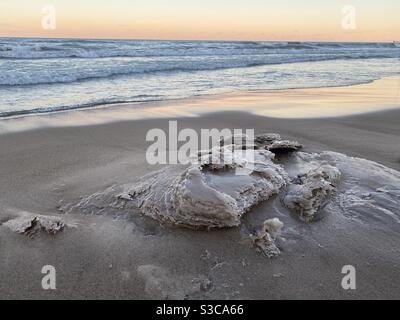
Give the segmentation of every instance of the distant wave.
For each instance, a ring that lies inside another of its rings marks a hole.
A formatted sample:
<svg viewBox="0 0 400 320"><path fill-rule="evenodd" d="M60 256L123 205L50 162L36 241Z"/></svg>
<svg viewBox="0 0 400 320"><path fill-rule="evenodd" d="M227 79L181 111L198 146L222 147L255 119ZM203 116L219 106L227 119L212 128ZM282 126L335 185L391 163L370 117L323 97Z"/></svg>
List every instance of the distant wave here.
<svg viewBox="0 0 400 320"><path fill-rule="evenodd" d="M333 60L347 60L368 59L387 58L387 55L374 54L376 55L356 53L352 55L336 55L280 56L272 56L261 59L255 59L211 61L187 61L183 60L165 61L159 61L155 64L144 62L139 65L135 64L113 62L111 67L107 68L100 63L94 67L86 69L77 68L68 70L55 68L43 66L40 71L25 72L25 66L22 73L15 68L3 71L0 65L0 86L16 86L39 85L70 83L126 76L135 76L158 74L185 73L207 71L211 72L221 70L258 67L272 65L288 64L310 62L319 62Z"/></svg>
<svg viewBox="0 0 400 320"><path fill-rule="evenodd" d="M163 67L145 70L127 69L112 70L106 71L100 70L95 74L88 75L83 72L79 74L72 75L74 74L59 76L61 75L50 75L45 78L40 78L34 75L25 78L21 77L11 79L7 77L3 77L0 73L0 86L44 85L53 84L71 83L76 82L94 80L98 79L113 78L120 76L141 75L163 73L185 72L202 71L212 71L235 68L242 68L266 65L263 63L249 63L244 65L209 66L209 67L196 68L195 66L169 67Z"/></svg>
<svg viewBox="0 0 400 320"><path fill-rule="evenodd" d="M248 54L256 54L267 53L270 51L278 51L282 53L297 51L319 51L350 50L365 50L400 49L393 43L332 43L302 42L198 42L174 41L136 41L88 40L47 40L13 39L9 40L0 38L0 58L7 59L43 59L66 58L97 58L120 57L140 57L198 55L218 55L237 54L241 52Z"/></svg>

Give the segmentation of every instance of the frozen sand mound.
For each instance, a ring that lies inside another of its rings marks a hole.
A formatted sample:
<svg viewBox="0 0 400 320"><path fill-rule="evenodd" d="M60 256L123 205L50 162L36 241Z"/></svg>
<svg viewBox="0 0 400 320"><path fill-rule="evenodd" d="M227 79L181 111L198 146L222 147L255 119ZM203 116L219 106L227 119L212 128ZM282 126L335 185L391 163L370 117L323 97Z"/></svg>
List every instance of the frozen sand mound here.
<svg viewBox="0 0 400 320"><path fill-rule="evenodd" d="M390 221L400 224L400 172L389 168L375 162L360 158L350 157L339 153L326 151L318 154L311 154L300 152L293 155L285 166L287 172L292 183L283 199L283 203L297 212L302 220L311 221L320 210L326 206L327 213L341 213L350 218L356 218L367 221L372 220Z"/></svg>
<svg viewBox="0 0 400 320"><path fill-rule="evenodd" d="M345 215L352 218L358 218L362 220L370 220L389 221L391 225L400 223L400 172L371 161L364 159L348 157L342 154L330 152L325 152L315 157L321 161L326 161L337 167L342 173L343 177L338 196L332 204L333 210L339 210Z"/></svg>
<svg viewBox="0 0 400 320"><path fill-rule="evenodd" d="M201 164L184 165L171 165L162 170L146 176L137 183L115 186L82 199L80 202L65 206L61 209L67 213L110 214L120 216L141 213L163 223L194 228L216 228L240 226L242 216L256 205L268 200L276 194L289 212L293 212L302 220L308 222L315 220L321 211L328 213L340 213L348 217L383 219L387 217L400 223L400 173L371 161L355 158L332 152L313 154L296 151L301 147L300 143L282 140L277 134L268 134L257 137L252 148L246 148L246 153L230 144L201 154ZM265 225L261 232L259 242L264 244L273 243L273 238ZM205 161L204 157L223 159L221 162ZM282 159L276 159L272 150L278 154L287 153Z"/></svg>
<svg viewBox="0 0 400 320"><path fill-rule="evenodd" d="M217 228L238 226L241 221L241 217L255 205L268 199L279 192L287 183L287 176L282 166L273 162L274 154L266 150L234 150L229 146L215 149L209 154L203 155L199 164L192 164L187 167L179 166L169 166L165 169L143 178L139 183L113 187L107 190L84 199L77 205L65 208L67 212L76 211L97 214L112 207L112 211L120 209L140 212L161 222L165 222L180 226L196 228ZM208 161L210 157L220 159L219 163Z"/></svg>
<svg viewBox="0 0 400 320"><path fill-rule="evenodd" d="M305 172L297 172L297 176L293 178L283 199L284 205L288 208L296 211L301 220L308 222L314 219L314 218L327 202L330 199L331 193L335 191L341 175L340 171L334 166L315 160L311 158L302 165L301 168L310 168Z"/></svg>

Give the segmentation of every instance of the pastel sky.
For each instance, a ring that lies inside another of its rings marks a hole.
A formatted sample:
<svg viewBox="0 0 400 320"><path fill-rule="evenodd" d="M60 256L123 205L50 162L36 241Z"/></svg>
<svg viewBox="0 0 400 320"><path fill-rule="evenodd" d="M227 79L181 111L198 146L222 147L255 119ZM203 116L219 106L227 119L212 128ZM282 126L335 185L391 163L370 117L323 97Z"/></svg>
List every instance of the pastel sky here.
<svg viewBox="0 0 400 320"><path fill-rule="evenodd" d="M110 38L155 39L266 40L294 40L303 41L310 40L333 41L387 41L400 40L400 0L0 0L0 36ZM56 30L46 30L42 28L43 8L47 5L52 5L56 11ZM342 10L345 5L353 5L356 10L356 29L344 29L342 25L343 15Z"/></svg>

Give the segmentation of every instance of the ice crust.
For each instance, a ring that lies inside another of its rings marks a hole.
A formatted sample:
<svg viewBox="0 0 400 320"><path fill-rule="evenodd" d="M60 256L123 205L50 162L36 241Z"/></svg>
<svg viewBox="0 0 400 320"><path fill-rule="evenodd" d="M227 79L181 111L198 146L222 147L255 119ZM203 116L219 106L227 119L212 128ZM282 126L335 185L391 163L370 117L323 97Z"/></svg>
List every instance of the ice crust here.
<svg viewBox="0 0 400 320"><path fill-rule="evenodd" d="M12 231L17 233L32 236L42 231L43 231L49 234L56 234L64 229L67 225L62 218L54 216L37 215L29 213L24 212L15 218L9 220L2 224Z"/></svg>
<svg viewBox="0 0 400 320"><path fill-rule="evenodd" d="M241 222L241 217L255 205L268 199L279 192L287 183L287 176L282 166L273 162L274 154L266 150L249 150L252 154L251 160L247 157L248 153L241 150L230 152L232 147L219 148L223 161L219 163L208 163L204 161L200 164L193 164L183 168L179 166L169 166L162 170L143 178L139 183L113 187L84 199L75 206L66 208L67 212L78 210L88 213L97 213L108 207L138 211L159 221L181 226L196 228L218 228L238 226ZM218 150L213 150L214 157Z"/></svg>
<svg viewBox="0 0 400 320"><path fill-rule="evenodd" d="M301 147L299 143L282 140L278 134L266 134L256 137L254 146L238 147L232 144L200 152L201 164L181 165L170 165L161 170L146 176L135 183L115 186L83 198L79 202L66 205L61 208L65 213L77 213L122 215L143 214L163 223L196 229L234 227L240 225L242 216L256 205L277 195L284 207L296 214L302 221L311 222L317 218L321 212L340 214L352 218L382 220L387 218L400 224L400 173L377 163L363 159L350 157L342 154L328 151L320 153L292 152ZM271 150L270 145L286 146L287 155L283 158L275 159L275 155ZM259 240L265 244L270 241L266 235ZM215 158L223 160L219 162L214 162ZM266 232L273 239L271 232Z"/></svg>
<svg viewBox="0 0 400 320"><path fill-rule="evenodd" d="M304 174L300 173L295 179L293 179L283 199L284 205L290 209L295 210L301 220L308 222L314 219L314 218L329 199L332 192L336 191L336 186L340 179L341 173L336 167L325 163L313 160L309 160L307 164L311 168Z"/></svg>

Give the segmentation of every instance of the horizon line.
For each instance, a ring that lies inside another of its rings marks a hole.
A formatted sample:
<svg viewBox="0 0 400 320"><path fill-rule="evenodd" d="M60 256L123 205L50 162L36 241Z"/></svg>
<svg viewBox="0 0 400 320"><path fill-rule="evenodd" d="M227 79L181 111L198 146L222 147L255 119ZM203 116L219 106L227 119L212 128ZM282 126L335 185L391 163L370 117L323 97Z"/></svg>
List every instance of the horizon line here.
<svg viewBox="0 0 400 320"><path fill-rule="evenodd" d="M299 42L303 43L310 42L335 43L395 43L399 41L395 40L391 41L387 40L383 40L377 41L372 40L368 41L346 40L342 41L334 40L287 40L283 39L279 40L258 40L230 39L189 39L191 38L183 39L157 38L114 38L82 37L58 37L30 36L0 36L0 39L4 38L13 39L41 39L64 40L116 40L139 41L171 41L194 42L285 42L292 43Z"/></svg>

